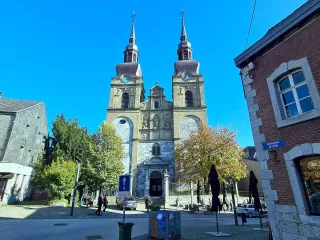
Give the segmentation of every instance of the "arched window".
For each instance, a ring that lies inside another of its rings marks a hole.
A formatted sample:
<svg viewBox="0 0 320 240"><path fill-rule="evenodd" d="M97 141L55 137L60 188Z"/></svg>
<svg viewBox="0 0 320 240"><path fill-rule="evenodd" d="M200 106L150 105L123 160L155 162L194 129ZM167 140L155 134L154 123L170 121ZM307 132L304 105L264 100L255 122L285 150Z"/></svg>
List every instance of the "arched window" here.
<svg viewBox="0 0 320 240"><path fill-rule="evenodd" d="M159 108L159 102L157 101L154 102L154 107L155 109Z"/></svg>
<svg viewBox="0 0 320 240"><path fill-rule="evenodd" d="M152 155L156 156L160 156L160 145L158 143L154 143L156 144L153 144L152 149Z"/></svg>
<svg viewBox="0 0 320 240"><path fill-rule="evenodd" d="M137 54L135 52L133 55L133 62L137 62Z"/></svg>
<svg viewBox="0 0 320 240"><path fill-rule="evenodd" d="M121 108L129 108L129 94L127 93L123 93L122 96Z"/></svg>
<svg viewBox="0 0 320 240"><path fill-rule="evenodd" d="M185 106L188 107L193 107L193 95L191 91L186 91L185 94Z"/></svg>
<svg viewBox="0 0 320 240"><path fill-rule="evenodd" d="M129 52L127 54L127 61L125 62L132 62L132 54L133 53Z"/></svg>

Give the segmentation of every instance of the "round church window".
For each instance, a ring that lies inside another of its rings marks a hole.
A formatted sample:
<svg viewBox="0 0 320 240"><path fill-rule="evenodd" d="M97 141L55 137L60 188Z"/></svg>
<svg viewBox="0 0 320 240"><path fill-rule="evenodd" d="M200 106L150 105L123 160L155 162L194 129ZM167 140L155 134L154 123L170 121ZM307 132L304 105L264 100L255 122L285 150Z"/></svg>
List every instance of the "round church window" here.
<svg viewBox="0 0 320 240"><path fill-rule="evenodd" d="M121 119L120 122L120 124L125 124L126 122L126 120L125 119Z"/></svg>

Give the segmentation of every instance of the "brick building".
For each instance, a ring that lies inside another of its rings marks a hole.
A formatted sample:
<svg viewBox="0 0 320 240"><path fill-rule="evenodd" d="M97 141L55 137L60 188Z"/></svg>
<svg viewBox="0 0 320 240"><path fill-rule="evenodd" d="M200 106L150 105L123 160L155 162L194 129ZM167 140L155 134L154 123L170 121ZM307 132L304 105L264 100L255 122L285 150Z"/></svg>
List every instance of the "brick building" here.
<svg viewBox="0 0 320 240"><path fill-rule="evenodd" d="M274 239L320 239L320 99L319 95L320 87L320 0L309 0L289 16L268 31L263 37L235 59L236 66L241 69L241 76L248 107L261 175L263 189L268 208L269 218L273 233ZM278 141L274 143L271 149L267 143Z"/></svg>
<svg viewBox="0 0 320 240"><path fill-rule="evenodd" d="M48 135L48 129L44 103L38 102L24 101L0 98L0 205L4 203L13 203L17 201L21 201L26 197L30 196L32 188L29 183L30 177L32 173L32 167L37 158L39 153L43 150L45 139Z"/></svg>

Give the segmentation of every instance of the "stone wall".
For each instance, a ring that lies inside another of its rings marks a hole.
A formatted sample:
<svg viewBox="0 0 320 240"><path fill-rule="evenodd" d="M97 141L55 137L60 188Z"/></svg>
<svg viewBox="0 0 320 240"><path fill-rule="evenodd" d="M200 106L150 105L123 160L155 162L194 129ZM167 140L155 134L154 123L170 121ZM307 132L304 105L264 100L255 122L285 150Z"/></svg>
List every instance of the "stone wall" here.
<svg viewBox="0 0 320 240"><path fill-rule="evenodd" d="M43 150L45 138L48 134L47 120L46 118L45 107L43 103L41 103L22 111L18 112L15 119L7 146L4 154L3 161L17 163L22 165L29 166L34 163L37 158L39 153Z"/></svg>
<svg viewBox="0 0 320 240"><path fill-rule="evenodd" d="M15 115L5 114L7 115L2 114L1 116L0 114L0 160L1 162L4 155L7 144L9 140L10 134L12 130L13 122L14 124Z"/></svg>
<svg viewBox="0 0 320 240"><path fill-rule="evenodd" d="M120 117L115 119L112 123L114 126L118 135L120 136L123 142L123 147L124 155L123 160L124 170L124 174L129 174L131 169L132 163L132 146L133 130L133 126L132 121L128 118L122 117Z"/></svg>

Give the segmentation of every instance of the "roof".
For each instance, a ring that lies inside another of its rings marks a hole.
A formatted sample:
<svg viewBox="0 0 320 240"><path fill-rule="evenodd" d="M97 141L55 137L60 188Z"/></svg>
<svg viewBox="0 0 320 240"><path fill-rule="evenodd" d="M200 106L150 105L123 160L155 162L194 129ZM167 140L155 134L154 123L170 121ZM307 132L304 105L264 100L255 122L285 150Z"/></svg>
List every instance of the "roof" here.
<svg viewBox="0 0 320 240"><path fill-rule="evenodd" d="M253 58L273 45L275 41L281 37L289 32L299 24L299 25L306 22L316 15L320 13L320 0L309 0L304 4L283 20L279 23L273 27L259 40L249 48L238 56L234 60L237 67L241 67L248 62L252 61L252 57Z"/></svg>
<svg viewBox="0 0 320 240"><path fill-rule="evenodd" d="M247 153L247 156L245 157L254 158L254 156L256 152L255 147L253 146L248 146L244 148L243 151L243 152Z"/></svg>
<svg viewBox="0 0 320 240"><path fill-rule="evenodd" d="M15 113L26 109L33 106L40 104L41 102L26 101L22 100L17 100L4 98L0 98L0 112L2 112Z"/></svg>

